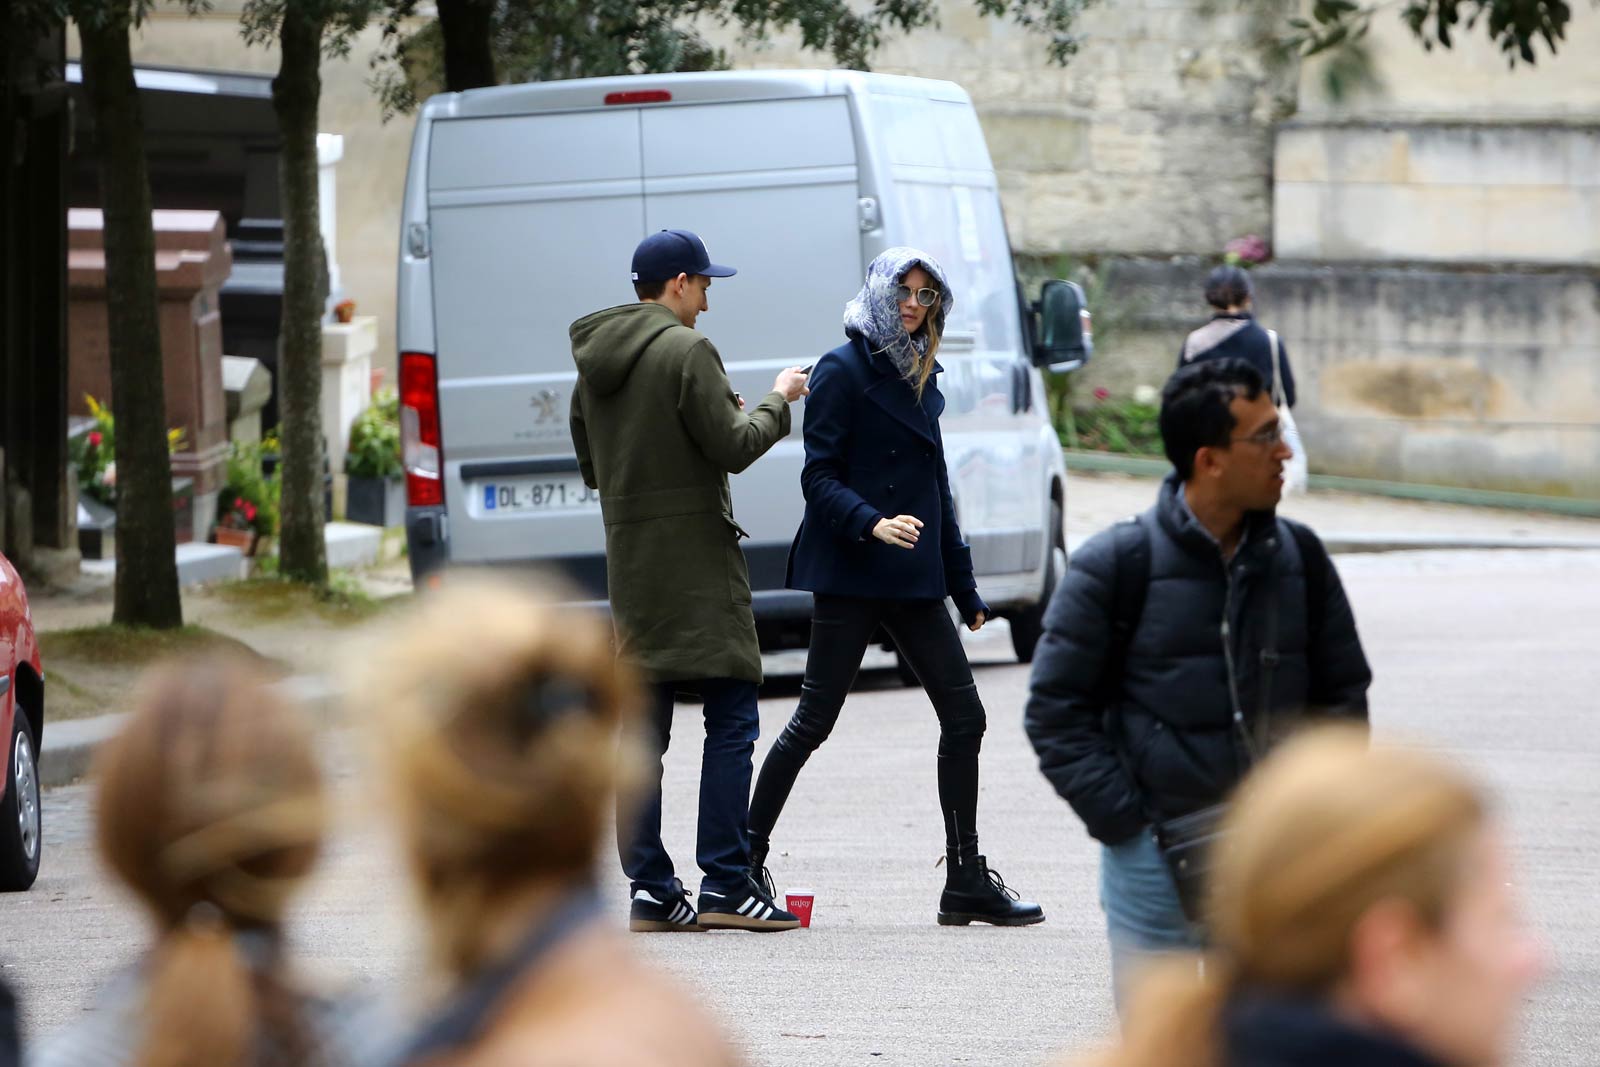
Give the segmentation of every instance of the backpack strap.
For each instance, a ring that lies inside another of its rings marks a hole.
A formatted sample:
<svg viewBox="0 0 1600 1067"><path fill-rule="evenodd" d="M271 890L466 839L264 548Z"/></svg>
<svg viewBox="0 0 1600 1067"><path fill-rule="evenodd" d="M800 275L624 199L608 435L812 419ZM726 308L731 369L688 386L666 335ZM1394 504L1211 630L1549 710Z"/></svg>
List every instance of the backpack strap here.
<svg viewBox="0 0 1600 1067"><path fill-rule="evenodd" d="M1271 399L1275 407L1282 408L1286 406L1286 395L1283 384L1281 346L1278 334L1273 330L1266 330L1270 340L1272 375L1270 386Z"/></svg>
<svg viewBox="0 0 1600 1067"><path fill-rule="evenodd" d="M1288 527L1299 549L1305 574L1308 645L1313 648L1319 643L1325 616L1323 609L1326 599L1332 565L1325 548L1308 527L1289 520L1283 520L1283 524Z"/></svg>
<svg viewBox="0 0 1600 1067"><path fill-rule="evenodd" d="M1134 516L1113 526L1114 556L1112 611L1112 639L1106 663L1105 674L1108 686L1114 687L1125 669L1129 648L1141 618L1148 589L1151 566L1151 548L1149 534L1140 516Z"/></svg>

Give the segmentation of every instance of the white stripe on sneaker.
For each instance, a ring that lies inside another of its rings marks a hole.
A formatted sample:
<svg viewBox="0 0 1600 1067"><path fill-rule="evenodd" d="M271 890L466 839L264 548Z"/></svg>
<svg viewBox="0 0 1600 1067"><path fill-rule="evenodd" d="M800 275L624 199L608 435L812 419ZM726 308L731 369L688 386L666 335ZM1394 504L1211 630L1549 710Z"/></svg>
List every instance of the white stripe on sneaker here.
<svg viewBox="0 0 1600 1067"><path fill-rule="evenodd" d="M761 903L753 897L740 906L738 913L743 916L748 917L752 916L759 907Z"/></svg>
<svg viewBox="0 0 1600 1067"><path fill-rule="evenodd" d="M764 921L771 918L773 913L773 909L763 903L761 910L761 914L757 917Z"/></svg>

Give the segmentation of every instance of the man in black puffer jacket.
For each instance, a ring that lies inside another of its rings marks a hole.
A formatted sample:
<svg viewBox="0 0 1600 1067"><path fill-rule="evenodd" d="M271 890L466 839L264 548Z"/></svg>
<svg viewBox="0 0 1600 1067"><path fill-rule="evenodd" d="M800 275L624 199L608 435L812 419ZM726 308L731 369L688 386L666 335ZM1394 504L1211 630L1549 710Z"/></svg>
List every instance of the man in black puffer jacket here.
<svg viewBox="0 0 1600 1067"><path fill-rule="evenodd" d="M1221 804L1256 758L1308 715L1365 720L1371 675L1344 591L1320 541L1307 528L1275 516L1288 457L1276 413L1258 372L1242 360L1222 359L1181 368L1165 386L1160 421L1164 448L1174 467L1152 509L1095 536L1074 554L1067 575L1052 597L1035 657L1025 724L1044 774L1103 846L1100 895L1111 941L1114 982L1120 995L1129 965L1141 954L1196 947L1199 939L1152 833L1154 825Z"/></svg>

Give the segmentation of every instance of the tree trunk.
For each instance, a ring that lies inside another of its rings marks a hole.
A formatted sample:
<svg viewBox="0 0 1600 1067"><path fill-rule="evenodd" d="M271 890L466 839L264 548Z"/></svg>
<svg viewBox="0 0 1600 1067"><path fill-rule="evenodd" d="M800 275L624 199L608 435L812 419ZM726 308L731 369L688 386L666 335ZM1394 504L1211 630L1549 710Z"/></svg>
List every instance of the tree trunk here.
<svg viewBox="0 0 1600 1067"><path fill-rule="evenodd" d="M321 586L327 583L322 482L321 395L321 324L327 292L326 259L319 228L317 142L323 21L305 10L312 5L286 4L281 34L281 67L272 84L272 97L282 142L280 179L285 231L285 266L279 365L282 466L280 572L284 577Z"/></svg>
<svg viewBox="0 0 1600 1067"><path fill-rule="evenodd" d="M439 23L444 45L445 90L455 92L498 84L491 45L493 0L439 0L437 6Z"/></svg>
<svg viewBox="0 0 1600 1067"><path fill-rule="evenodd" d="M141 105L135 85L129 40L130 0L103 3L72 5L81 35L84 80L93 113L99 144L99 173L103 212L112 411L116 420L117 518L113 622L171 629L183 625L175 558L174 506L167 438L151 197L144 147Z"/></svg>

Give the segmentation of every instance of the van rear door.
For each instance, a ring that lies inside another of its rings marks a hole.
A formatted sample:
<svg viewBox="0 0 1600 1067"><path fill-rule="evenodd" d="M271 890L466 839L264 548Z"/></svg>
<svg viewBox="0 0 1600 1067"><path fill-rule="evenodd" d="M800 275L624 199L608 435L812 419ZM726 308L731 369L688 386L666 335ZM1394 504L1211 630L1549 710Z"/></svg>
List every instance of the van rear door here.
<svg viewBox="0 0 1600 1067"><path fill-rule="evenodd" d="M714 261L737 267L738 276L716 281L708 295L709 310L697 323L722 354L732 384L751 407L770 390L775 374L784 366L809 364L843 341L842 308L860 284L862 260L857 163L849 100L841 95L646 108L642 115L646 231L681 227L701 234ZM793 407L793 433L732 483L739 523L752 534L745 547L755 590L782 588L785 555L801 518L803 502L798 489L803 452L800 436L802 407Z"/></svg>
<svg viewBox="0 0 1600 1067"><path fill-rule="evenodd" d="M453 561L474 562L597 553L603 551L598 502L577 477L567 411L574 379L567 327L583 313L630 300L627 259L644 226L639 110L633 107L595 111L441 120L433 129L428 174L441 421L445 445L445 481Z"/></svg>

